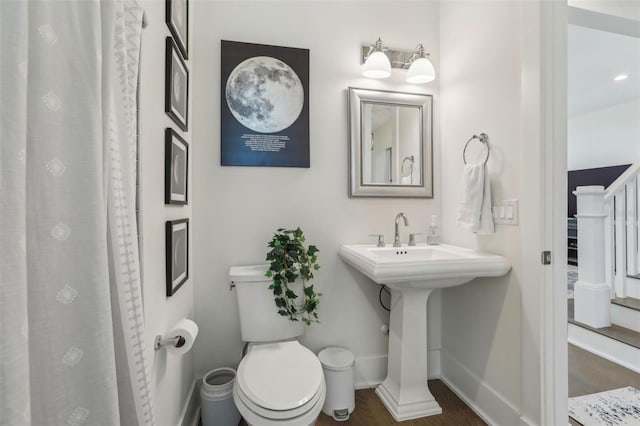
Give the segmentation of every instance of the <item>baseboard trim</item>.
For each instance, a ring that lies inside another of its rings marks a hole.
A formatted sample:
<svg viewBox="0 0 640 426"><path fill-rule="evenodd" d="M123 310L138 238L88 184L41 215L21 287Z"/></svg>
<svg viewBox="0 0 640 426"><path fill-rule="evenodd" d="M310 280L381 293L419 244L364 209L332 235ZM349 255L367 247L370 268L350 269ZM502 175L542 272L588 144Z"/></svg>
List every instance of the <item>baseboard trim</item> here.
<svg viewBox="0 0 640 426"><path fill-rule="evenodd" d="M633 277L627 276L625 277L626 285L626 297L630 297L640 299L640 279Z"/></svg>
<svg viewBox="0 0 640 426"><path fill-rule="evenodd" d="M524 416L522 417L520 417L520 425L518 426L538 426L532 420ZM568 426L570 426L569 424Z"/></svg>
<svg viewBox="0 0 640 426"><path fill-rule="evenodd" d="M176 426L198 426L200 418L200 411L199 390L203 379L199 378L193 381L193 383L189 392L189 397L184 407L179 420Z"/></svg>
<svg viewBox="0 0 640 426"><path fill-rule="evenodd" d="M442 374L441 373L441 351L443 351L440 348L428 350L427 368L428 378L431 379L440 379Z"/></svg>
<svg viewBox="0 0 640 426"><path fill-rule="evenodd" d="M640 373L640 366L638 363L640 349L634 347L591 331L573 324L569 322L568 333L568 342L578 347L594 354L624 367L637 373Z"/></svg>
<svg viewBox="0 0 640 426"><path fill-rule="evenodd" d="M508 400L489 385L485 383L465 366L457 360L446 351L442 349L441 354L442 371L440 379L484 421L488 424L493 425L514 425L523 424L524 419L520 417L519 410ZM473 399L470 395L474 395Z"/></svg>
<svg viewBox="0 0 640 426"><path fill-rule="evenodd" d="M355 358L355 390L374 388L383 382L386 376L388 361L387 355L378 355L376 356L367 356ZM427 370L429 379L439 379L441 376L441 349L432 349L427 352L428 363Z"/></svg>
<svg viewBox="0 0 640 426"><path fill-rule="evenodd" d="M630 307L612 302L611 307L611 323L634 331L640 333L640 310L637 310L632 307Z"/></svg>
<svg viewBox="0 0 640 426"><path fill-rule="evenodd" d="M376 356L365 356L356 358L355 363L355 389L365 389L375 387L383 381L386 375L387 365L387 355L378 355Z"/></svg>

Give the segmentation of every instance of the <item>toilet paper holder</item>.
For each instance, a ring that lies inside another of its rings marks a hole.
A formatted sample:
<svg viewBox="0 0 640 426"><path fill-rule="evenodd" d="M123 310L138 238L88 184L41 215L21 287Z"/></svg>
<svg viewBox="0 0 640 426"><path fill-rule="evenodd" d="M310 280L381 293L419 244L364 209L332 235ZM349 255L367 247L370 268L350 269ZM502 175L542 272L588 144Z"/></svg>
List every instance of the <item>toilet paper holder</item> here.
<svg viewBox="0 0 640 426"><path fill-rule="evenodd" d="M156 351L160 349L164 346L173 346L178 348L184 346L186 339L182 336L176 336L172 338L163 339L161 335L157 335L154 340L154 348Z"/></svg>

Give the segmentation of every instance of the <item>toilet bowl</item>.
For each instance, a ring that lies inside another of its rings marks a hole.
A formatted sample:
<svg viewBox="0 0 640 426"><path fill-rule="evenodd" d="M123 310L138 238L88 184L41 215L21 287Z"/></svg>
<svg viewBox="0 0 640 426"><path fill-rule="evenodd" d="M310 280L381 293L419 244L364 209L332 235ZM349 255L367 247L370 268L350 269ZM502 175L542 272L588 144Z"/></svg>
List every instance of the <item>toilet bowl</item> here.
<svg viewBox="0 0 640 426"><path fill-rule="evenodd" d="M249 425L258 426L306 426L314 424L322 409L326 394L326 388L322 366L315 354L300 344L296 339L304 334L304 324L300 321L290 321L288 317L279 315L270 289L271 279L264 276L269 266L264 264L230 267L229 276L237 295L241 337L248 345L248 350L238 366L233 391L233 399L242 416Z"/></svg>
<svg viewBox="0 0 640 426"><path fill-rule="evenodd" d="M320 414L325 399L326 389L322 368L316 355L296 341L292 341L252 344L239 366L234 385L233 395L234 401L242 416L249 425L261 426L282 425L300 426L313 425Z"/></svg>

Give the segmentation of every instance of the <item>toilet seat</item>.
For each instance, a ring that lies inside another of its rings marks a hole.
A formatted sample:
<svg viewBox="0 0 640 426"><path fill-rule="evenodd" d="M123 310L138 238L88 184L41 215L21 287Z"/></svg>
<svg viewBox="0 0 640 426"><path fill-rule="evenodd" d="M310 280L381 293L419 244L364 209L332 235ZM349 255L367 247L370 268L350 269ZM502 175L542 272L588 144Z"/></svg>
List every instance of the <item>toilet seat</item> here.
<svg viewBox="0 0 640 426"><path fill-rule="evenodd" d="M317 357L309 350L295 340L291 341L260 344L253 346L240 363L237 374L237 382L242 393L250 401L257 406L268 410L279 411L294 410L305 405L317 395L323 376L322 367Z"/></svg>
<svg viewBox="0 0 640 426"><path fill-rule="evenodd" d="M324 380L320 388L313 398L306 403L292 410L271 410L256 404L241 390L240 386L236 386L234 394L235 398L240 400L244 406L250 410L253 413L261 417L276 421L288 420L302 416L318 405L323 406L325 393L324 390Z"/></svg>
<svg viewBox="0 0 640 426"><path fill-rule="evenodd" d="M233 391L233 396L234 402L242 416L249 426L309 426L314 425L322 409L326 395L326 386L323 378L318 394L317 401L315 398L304 406L305 412L298 415L294 414L304 407L295 410L280 412L271 411L260 407L255 411L245 403L238 386L234 386ZM275 418L279 415L282 418ZM288 415L294 415L289 418Z"/></svg>
<svg viewBox="0 0 640 426"><path fill-rule="evenodd" d="M291 341L259 344L252 345L238 367L233 394L237 406L247 421L253 417L253 424L268 424L297 425L310 419L309 425L317 418L324 402L326 391L322 367L317 357L309 350L295 341Z"/></svg>

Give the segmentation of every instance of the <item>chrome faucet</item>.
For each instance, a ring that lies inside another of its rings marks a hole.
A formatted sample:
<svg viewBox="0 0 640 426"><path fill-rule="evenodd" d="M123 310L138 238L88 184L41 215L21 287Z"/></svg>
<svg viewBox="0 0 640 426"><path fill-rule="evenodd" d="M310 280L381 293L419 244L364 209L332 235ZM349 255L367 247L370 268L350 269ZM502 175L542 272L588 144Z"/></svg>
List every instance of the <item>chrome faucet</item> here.
<svg viewBox="0 0 640 426"><path fill-rule="evenodd" d="M396 247L400 247L401 245L399 234L399 229L398 225L399 223L399 219L402 218L405 226L409 226L408 220L405 214L401 212L396 215L395 222L395 226L394 241L393 246Z"/></svg>

